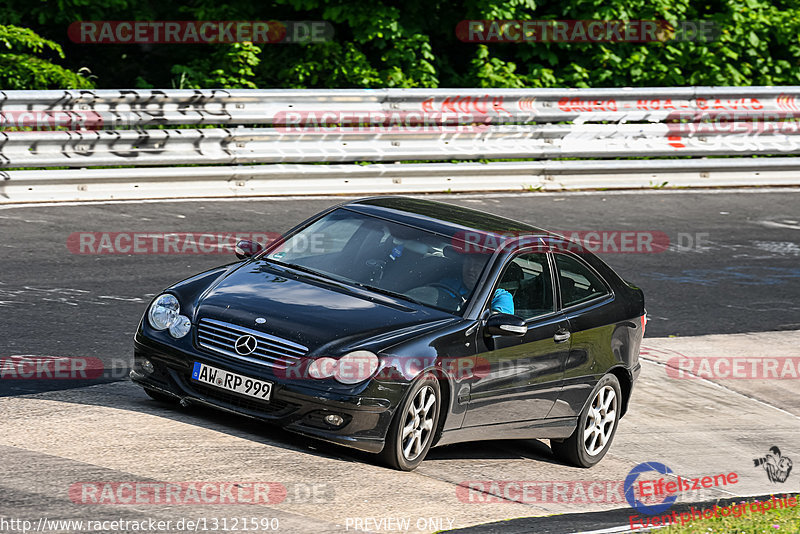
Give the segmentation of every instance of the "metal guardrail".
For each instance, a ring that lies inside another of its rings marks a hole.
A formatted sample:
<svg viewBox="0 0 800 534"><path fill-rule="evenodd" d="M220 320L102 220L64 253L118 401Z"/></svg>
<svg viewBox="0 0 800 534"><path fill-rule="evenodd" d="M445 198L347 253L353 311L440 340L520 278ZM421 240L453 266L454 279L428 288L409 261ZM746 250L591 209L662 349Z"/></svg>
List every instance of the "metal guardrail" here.
<svg viewBox="0 0 800 534"><path fill-rule="evenodd" d="M483 131L458 133L422 132L405 131L394 133L285 133L265 128L84 131L4 133L0 137L0 167L81 167L126 165L143 166L190 164L245 164L249 163L322 162L507 159L530 158L570 158L741 155L766 154L790 154L800 152L800 132L763 135L744 133L689 135L672 134L667 124L581 124L561 125L489 126ZM766 128L778 123L762 123Z"/></svg>
<svg viewBox="0 0 800 534"><path fill-rule="evenodd" d="M469 114L487 117L492 122L514 119L543 121L602 120L662 120L672 113L736 113L739 117L769 113L800 113L800 104L795 101L800 94L799 86L780 87L707 87L595 89L398 89L356 90L75 90L53 91L0 91L0 112L44 111L95 114L109 124L117 124L130 127L152 125L241 124L272 124L289 112L329 111L347 113L376 113L385 112ZM373 120L367 114L363 120Z"/></svg>
<svg viewBox="0 0 800 534"><path fill-rule="evenodd" d="M9 190L28 199L48 182L47 199L68 198L77 177L83 192L100 189L127 194L107 185L139 180L138 189L161 190L147 176L197 182L201 175L216 183L227 173L235 183L239 173L200 167L151 168L181 165L258 165L247 175L263 177L270 184L287 169L304 179L324 173L347 184L360 183L357 193L366 187L364 168L378 169L376 165L333 165L338 163L512 159L592 158L575 164L607 169L607 175L630 175L630 161L590 161L599 158L701 156L791 155L800 152L800 86L782 87L711 87L595 89L432 89L330 90L128 90L0 91L0 169L63 167L81 168L76 178L64 170L0 170L0 201L12 201ZM450 180L477 187L475 169L485 177L480 188L552 187L557 180L537 186L525 185L562 162L525 161L516 166L524 171L509 173L509 165L406 164L388 174L408 185L408 175L429 176L432 184L443 185L437 172L451 173ZM739 172L760 179L749 157L714 160L700 172L695 159L649 160L640 170L650 181L666 177ZM780 173L800 171L800 158L758 159L773 174L777 167L767 161L782 160ZM20 131L16 126L68 125L68 131ZM124 166L128 169L96 169L105 166ZM65 184L64 194L55 192L58 184ZM216 194L227 194L225 188L215 187ZM148 167L142 175L134 167ZM327 165L286 165L291 164L323 163Z"/></svg>
<svg viewBox="0 0 800 534"><path fill-rule="evenodd" d="M714 187L768 185L798 185L798 166L797 157L708 159L548 161L525 161L482 163L373 164L369 165L338 164L324 165L293 164L178 167L0 171L0 203L16 203L97 200L268 196L281 195L366 194L425 192L432 193L478 191L559 191L576 189L643 188L663 187L667 183L672 187Z"/></svg>

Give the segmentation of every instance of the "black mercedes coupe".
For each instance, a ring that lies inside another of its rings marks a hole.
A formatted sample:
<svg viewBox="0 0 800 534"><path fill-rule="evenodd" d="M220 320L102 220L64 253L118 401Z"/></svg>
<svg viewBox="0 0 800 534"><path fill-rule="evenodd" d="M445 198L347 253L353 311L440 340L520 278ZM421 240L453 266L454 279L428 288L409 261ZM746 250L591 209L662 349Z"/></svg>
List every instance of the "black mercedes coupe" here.
<svg viewBox="0 0 800 534"><path fill-rule="evenodd" d="M640 367L638 356L646 322L643 291L622 279L598 257L560 236L520 222L449 204L404 197L374 197L337 205L307 220L266 246L243 240L235 245L239 261L193 276L168 288L151 302L135 334L135 363L130 377L154 399L209 406L273 423L296 433L378 454L390 467L410 471L420 464L432 446L487 439L549 439L556 457L584 468L596 464L608 451L621 416L625 414Z"/></svg>

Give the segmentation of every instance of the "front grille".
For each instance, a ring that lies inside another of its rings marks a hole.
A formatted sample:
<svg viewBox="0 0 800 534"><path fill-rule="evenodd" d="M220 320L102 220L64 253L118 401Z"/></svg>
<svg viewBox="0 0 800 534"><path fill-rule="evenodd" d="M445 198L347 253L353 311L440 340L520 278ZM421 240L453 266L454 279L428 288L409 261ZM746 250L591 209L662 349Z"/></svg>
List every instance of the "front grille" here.
<svg viewBox="0 0 800 534"><path fill-rule="evenodd" d="M197 333L197 345L202 349L238 359L259 363L273 368L284 369L296 363L306 355L308 348L294 342L254 330L224 322L211 319L201 319L198 324ZM251 335L256 339L257 345L256 350L247 355L241 355L236 352L235 347L236 340L245 335Z"/></svg>

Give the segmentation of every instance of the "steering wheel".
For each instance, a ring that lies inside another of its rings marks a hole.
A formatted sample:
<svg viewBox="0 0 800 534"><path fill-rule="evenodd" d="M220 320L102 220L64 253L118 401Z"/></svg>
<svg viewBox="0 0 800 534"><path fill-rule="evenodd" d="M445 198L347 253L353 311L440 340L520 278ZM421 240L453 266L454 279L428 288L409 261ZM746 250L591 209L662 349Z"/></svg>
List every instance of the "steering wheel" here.
<svg viewBox="0 0 800 534"><path fill-rule="evenodd" d="M431 287L436 289L440 292L440 296L443 292L449 301L457 304L455 309L458 311L466 303L467 299L463 296L459 294L454 290L450 287L444 284L440 283L433 283L427 284L423 287Z"/></svg>

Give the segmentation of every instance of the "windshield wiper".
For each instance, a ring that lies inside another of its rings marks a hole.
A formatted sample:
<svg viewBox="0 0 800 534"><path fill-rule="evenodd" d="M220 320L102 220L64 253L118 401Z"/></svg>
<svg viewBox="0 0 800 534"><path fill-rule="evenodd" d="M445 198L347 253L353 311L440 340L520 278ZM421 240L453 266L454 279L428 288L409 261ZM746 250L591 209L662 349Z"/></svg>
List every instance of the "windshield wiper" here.
<svg viewBox="0 0 800 534"><path fill-rule="evenodd" d="M376 287L361 283L354 282L355 285L368 290L378 293L408 301L412 302L419 305L425 306L429 306L429 305L417 300L410 297L404 294L381 288Z"/></svg>
<svg viewBox="0 0 800 534"><path fill-rule="evenodd" d="M424 306L429 305L401 293L368 285L349 279L343 277L341 278L300 265L282 262L271 258L261 258L282 267L296 270L323 278L342 283L352 285L378 293L408 301Z"/></svg>
<svg viewBox="0 0 800 534"><path fill-rule="evenodd" d="M308 267L291 263L284 262L270 258L265 257L260 259L264 260L287 269L294 270L335 281L340 282L346 282L344 280L324 272L317 271Z"/></svg>

